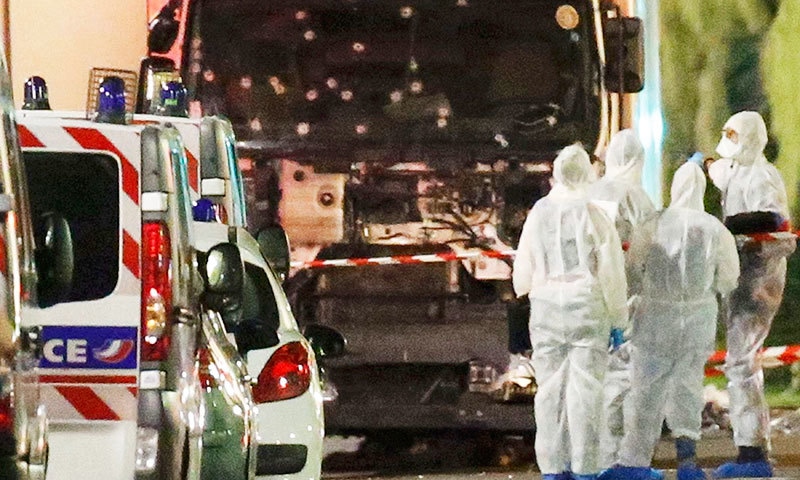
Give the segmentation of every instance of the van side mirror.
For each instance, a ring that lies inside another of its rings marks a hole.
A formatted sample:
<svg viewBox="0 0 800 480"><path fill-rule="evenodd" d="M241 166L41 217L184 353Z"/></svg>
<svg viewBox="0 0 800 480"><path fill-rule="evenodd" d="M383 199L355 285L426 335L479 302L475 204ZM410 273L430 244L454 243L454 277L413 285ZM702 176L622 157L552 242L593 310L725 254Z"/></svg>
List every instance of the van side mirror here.
<svg viewBox="0 0 800 480"><path fill-rule="evenodd" d="M73 280L74 258L72 239L69 224L65 217L59 213L49 211L38 218L36 224L36 241L35 260L38 276L37 294L38 302L41 307L48 307L67 300L70 294Z"/></svg>
<svg viewBox="0 0 800 480"><path fill-rule="evenodd" d="M315 354L319 358L333 358L341 356L346 352L346 339L338 330L328 326L314 323L306 325L303 329L303 334L310 343Z"/></svg>
<svg viewBox="0 0 800 480"><path fill-rule="evenodd" d="M238 247L232 243L221 243L211 248L205 257L205 262L201 267L201 274L205 282L204 302L206 306L223 314L240 309L244 278L244 267L242 258Z"/></svg>
<svg viewBox="0 0 800 480"><path fill-rule="evenodd" d="M618 93L633 93L641 91L644 85L644 47L643 24L641 19L636 17L616 17L604 19L604 38L606 58L605 73L605 82L608 91Z"/></svg>
<svg viewBox="0 0 800 480"><path fill-rule="evenodd" d="M279 226L273 226L271 227L266 227L258 232L257 239L261 253L272 268L279 276L281 281L285 280L288 275L290 267L290 252L289 241L284 229Z"/></svg>

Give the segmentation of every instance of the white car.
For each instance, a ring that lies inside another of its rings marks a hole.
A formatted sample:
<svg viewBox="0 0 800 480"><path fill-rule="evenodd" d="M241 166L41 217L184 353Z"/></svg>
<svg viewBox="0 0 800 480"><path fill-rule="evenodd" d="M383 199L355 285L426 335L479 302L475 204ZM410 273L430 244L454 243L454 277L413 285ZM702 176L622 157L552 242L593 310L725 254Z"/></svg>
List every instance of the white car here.
<svg viewBox="0 0 800 480"><path fill-rule="evenodd" d="M279 280L262 255L257 242L244 228L215 223L194 222L194 247L201 254L217 244L230 241L238 245L245 265L245 279L241 309L235 314L223 319L230 337L234 337L240 353L247 363L247 369L254 380L253 397L258 409L257 424L257 460L256 475L260 479L315 480L320 479L324 436L323 399L316 360L310 344L301 333L293 316Z"/></svg>

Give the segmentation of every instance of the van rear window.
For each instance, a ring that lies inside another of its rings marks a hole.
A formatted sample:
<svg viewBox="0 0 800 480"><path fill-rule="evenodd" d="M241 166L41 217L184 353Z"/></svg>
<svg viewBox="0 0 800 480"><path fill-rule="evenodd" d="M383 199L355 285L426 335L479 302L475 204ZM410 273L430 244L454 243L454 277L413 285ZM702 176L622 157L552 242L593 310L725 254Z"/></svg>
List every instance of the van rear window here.
<svg viewBox="0 0 800 480"><path fill-rule="evenodd" d="M26 151L23 156L28 178L30 200L34 222L44 213L55 211L61 213L69 222L74 248L74 272L73 285L68 301L84 301L102 298L112 293L116 286L119 272L120 229L119 224L119 168L116 160L109 156L96 153Z"/></svg>

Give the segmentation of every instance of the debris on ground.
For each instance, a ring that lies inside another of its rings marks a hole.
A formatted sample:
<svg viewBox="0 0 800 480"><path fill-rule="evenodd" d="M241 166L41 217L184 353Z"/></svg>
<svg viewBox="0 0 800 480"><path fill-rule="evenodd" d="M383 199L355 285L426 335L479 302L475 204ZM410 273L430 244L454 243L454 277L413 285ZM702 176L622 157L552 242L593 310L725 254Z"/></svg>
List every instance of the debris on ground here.
<svg viewBox="0 0 800 480"><path fill-rule="evenodd" d="M708 385L704 388L703 395L705 405L702 414L702 427L704 431L723 430L731 430L731 425L729 416L730 398L727 390L721 390L713 385Z"/></svg>
<svg viewBox="0 0 800 480"><path fill-rule="evenodd" d="M800 409L796 410L790 410L786 411L779 416L773 417L770 423L771 431L774 432L779 432L786 435L800 435Z"/></svg>

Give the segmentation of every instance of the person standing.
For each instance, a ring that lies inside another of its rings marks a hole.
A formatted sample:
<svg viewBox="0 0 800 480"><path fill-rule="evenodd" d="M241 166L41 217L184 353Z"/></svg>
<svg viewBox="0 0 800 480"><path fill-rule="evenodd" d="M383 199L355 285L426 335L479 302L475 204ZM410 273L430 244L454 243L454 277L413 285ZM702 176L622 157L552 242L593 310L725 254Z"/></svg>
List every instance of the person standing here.
<svg viewBox="0 0 800 480"><path fill-rule="evenodd" d="M581 146L573 145L563 149L554 161L552 190L533 206L524 224L512 272L513 287L517 296L528 295L531 304L530 333L533 352L532 362L538 385L534 402L536 426L535 448L538 464L545 480L594 480L600 470L598 457L599 427L602 423L602 384L607 364L609 334L612 329L624 329L627 325L627 287L621 243L614 224L600 208L590 202L587 195L591 172L589 156Z"/></svg>
<svg viewBox="0 0 800 480"><path fill-rule="evenodd" d="M741 273L738 287L731 295L726 314L727 348L725 367L730 397L730 416L739 457L735 461L726 463L714 471L714 478L772 477L772 469L766 457L769 447L769 412L764 393L763 372L757 357L770 330L773 319L781 303L786 279L786 257L794 251L796 244L794 239L763 242L745 242L739 250ZM763 152L768 140L766 125L760 114L750 111L743 111L733 115L724 125L721 139L716 150L723 157L710 165L709 176L722 193L723 220L734 234L789 230L789 213L785 186L776 168L766 160Z"/></svg>
<svg viewBox="0 0 800 480"><path fill-rule="evenodd" d="M642 186L642 171L644 164L644 150L634 131L626 129L618 132L611 138L605 157L605 175L591 186L589 195L592 201L603 208L615 224L623 246L629 245L635 231L656 212L654 205ZM600 451L601 455L601 467L607 468L617 463L618 453L624 430L624 418L630 415L631 402L628 396L631 387L629 342L625 341L620 347L612 350L608 359L608 369L604 383L604 401L605 423L601 431ZM633 300L629 292L637 289L628 277L629 305Z"/></svg>
<svg viewBox="0 0 800 480"><path fill-rule="evenodd" d="M714 347L719 296L726 296L736 287L739 274L739 265L734 237L718 219L704 212L703 203L706 179L702 169L694 163L686 163L676 171L672 185L670 207L642 226L634 236L628 255L628 271L631 284L639 286L632 322L631 349L632 374L631 415L627 418L617 466L602 473L601 480L645 480L652 477L651 460L660 435L665 410L667 422L674 436L679 465L677 475L679 480L705 479L705 474L696 464L696 442L700 437L702 419L704 366Z"/></svg>

